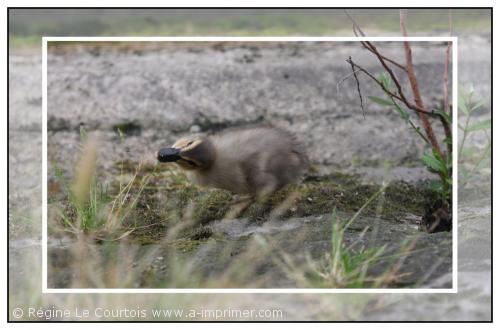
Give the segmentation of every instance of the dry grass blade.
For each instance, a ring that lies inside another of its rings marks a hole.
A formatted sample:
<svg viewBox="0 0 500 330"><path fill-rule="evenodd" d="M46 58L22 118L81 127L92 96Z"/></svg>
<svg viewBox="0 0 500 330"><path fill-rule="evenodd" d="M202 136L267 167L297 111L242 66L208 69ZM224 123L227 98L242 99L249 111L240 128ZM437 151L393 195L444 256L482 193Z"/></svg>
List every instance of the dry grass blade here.
<svg viewBox="0 0 500 330"><path fill-rule="evenodd" d="M88 138L83 149L82 154L75 171L75 180L71 188L73 195L78 206L83 208L88 202L91 189L92 181L95 176L96 165L97 161L97 144L96 140L92 138Z"/></svg>

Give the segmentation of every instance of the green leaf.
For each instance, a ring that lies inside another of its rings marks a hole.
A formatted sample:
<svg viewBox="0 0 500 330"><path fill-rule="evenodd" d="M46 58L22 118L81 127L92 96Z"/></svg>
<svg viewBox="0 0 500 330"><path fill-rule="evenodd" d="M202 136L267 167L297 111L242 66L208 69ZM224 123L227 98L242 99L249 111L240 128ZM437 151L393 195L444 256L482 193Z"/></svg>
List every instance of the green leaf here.
<svg viewBox="0 0 500 330"><path fill-rule="evenodd" d="M434 147L432 150L432 151L434 158L439 162L440 168L440 172L446 175L448 171L447 163L440 154Z"/></svg>
<svg viewBox="0 0 500 330"><path fill-rule="evenodd" d="M452 118L450 114L445 112L442 110L435 110L435 114L436 113L440 115L445 119L448 124L451 124L452 122Z"/></svg>
<svg viewBox="0 0 500 330"><path fill-rule="evenodd" d="M469 115L469 111L467 105L467 103L462 94L459 94L458 99L458 107L464 114L468 116Z"/></svg>
<svg viewBox="0 0 500 330"><path fill-rule="evenodd" d="M477 152L477 148L471 147L464 147L462 148L462 152L461 154L462 158L466 158L471 156L475 154Z"/></svg>
<svg viewBox="0 0 500 330"><path fill-rule="evenodd" d="M491 119L487 119L473 124L469 126L467 130L470 131L476 131L486 129L490 129L491 127Z"/></svg>
<svg viewBox="0 0 500 330"><path fill-rule="evenodd" d="M488 100L489 99L485 98L481 100L476 103L470 110L470 112L474 112L473 111L478 109L485 104Z"/></svg>
<svg viewBox="0 0 500 330"><path fill-rule="evenodd" d="M425 152L422 156L422 160L426 166L435 171L438 172L440 171L440 165L439 163L433 156L426 153Z"/></svg>
<svg viewBox="0 0 500 330"><path fill-rule="evenodd" d="M394 106L394 103L390 100L388 100L372 96L367 97L374 102L379 104L381 105L390 106Z"/></svg>
<svg viewBox="0 0 500 330"><path fill-rule="evenodd" d="M445 174L447 171L445 163L438 157L437 158L435 154L431 154L425 153L422 156L422 160L426 165L428 167L432 170L436 172Z"/></svg>
<svg viewBox="0 0 500 330"><path fill-rule="evenodd" d="M408 113L396 104L394 102L395 109L400 115L403 120L405 120L405 122L409 122L408 121L410 117Z"/></svg>
<svg viewBox="0 0 500 330"><path fill-rule="evenodd" d="M444 161L441 156L439 152L434 148L432 148L432 153L434 157L435 158L439 161L441 162L445 162Z"/></svg>
<svg viewBox="0 0 500 330"><path fill-rule="evenodd" d="M390 80L389 76L385 73L381 73L379 76L379 79L382 83L384 87L388 90L389 90L391 81Z"/></svg>
<svg viewBox="0 0 500 330"><path fill-rule="evenodd" d="M476 169L478 170L484 168L491 168L491 160L488 156L487 158L481 159L477 164Z"/></svg>
<svg viewBox="0 0 500 330"><path fill-rule="evenodd" d="M442 182L439 180L431 180L429 184L429 188L433 191L440 193L442 192L443 188Z"/></svg>

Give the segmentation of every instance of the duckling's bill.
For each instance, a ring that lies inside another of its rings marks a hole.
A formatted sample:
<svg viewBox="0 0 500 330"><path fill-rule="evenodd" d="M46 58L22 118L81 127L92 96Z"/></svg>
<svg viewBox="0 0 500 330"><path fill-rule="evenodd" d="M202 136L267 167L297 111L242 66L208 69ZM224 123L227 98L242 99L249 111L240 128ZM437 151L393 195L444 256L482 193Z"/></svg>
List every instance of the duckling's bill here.
<svg viewBox="0 0 500 330"><path fill-rule="evenodd" d="M158 151L157 156L158 161L163 162L175 162L181 159L180 153L181 149L173 148L163 148Z"/></svg>

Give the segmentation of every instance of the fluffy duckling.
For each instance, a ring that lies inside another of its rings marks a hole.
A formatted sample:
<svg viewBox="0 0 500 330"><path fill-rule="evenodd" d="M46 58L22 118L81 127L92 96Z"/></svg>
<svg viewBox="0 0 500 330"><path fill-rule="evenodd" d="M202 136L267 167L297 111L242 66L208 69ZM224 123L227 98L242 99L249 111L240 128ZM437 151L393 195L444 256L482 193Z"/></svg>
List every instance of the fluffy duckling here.
<svg viewBox="0 0 500 330"><path fill-rule="evenodd" d="M255 197L262 198L290 183L297 182L308 168L309 162L305 150L292 134L284 130L270 127L251 128L228 130L215 135L202 138L196 138L184 137L175 142L172 147L159 150L157 157L160 162L175 162L182 169L186 171L189 179L197 185L228 190L239 195L249 195Z"/></svg>

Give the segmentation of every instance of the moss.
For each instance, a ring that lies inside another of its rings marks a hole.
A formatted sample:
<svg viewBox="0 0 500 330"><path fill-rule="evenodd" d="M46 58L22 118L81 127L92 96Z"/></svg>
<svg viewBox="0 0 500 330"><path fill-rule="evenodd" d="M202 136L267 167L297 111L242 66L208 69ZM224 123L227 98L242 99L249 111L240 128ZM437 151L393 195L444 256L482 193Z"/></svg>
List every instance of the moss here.
<svg viewBox="0 0 500 330"><path fill-rule="evenodd" d="M213 232L211 228L207 226L205 226L199 225L201 226L197 227L194 229L189 237L192 240L202 240L210 238L213 234Z"/></svg>
<svg viewBox="0 0 500 330"><path fill-rule="evenodd" d="M136 228L129 237L141 244L149 244L157 242L174 226L187 217L196 224L182 230L178 236L193 241L204 240L212 236L212 231L204 224L222 219L231 208L233 197L231 193L221 190L207 190L201 189L190 183L183 173L170 166L139 167L133 161L126 161L115 164L121 167L122 171L138 172L139 178L151 174L148 184L141 193L132 213L124 223L127 226ZM359 176L336 172L331 174L322 176L315 174L309 175L300 185L289 185L269 196L266 200L254 202L241 212L240 216L256 221L266 220L273 210L280 209L279 217L284 218L324 214L329 213L334 209L350 212L357 212L381 187L373 184L364 184ZM409 213L422 216L428 200L434 198L429 188L424 184L413 185L403 182L394 182L386 187L385 193L365 209L365 213L378 216L398 222L402 215ZM139 179L137 184L133 185L129 195L133 196L139 191Z"/></svg>
<svg viewBox="0 0 500 330"><path fill-rule="evenodd" d="M186 239L179 239L174 241L169 245L172 247L176 250L182 252L188 252L197 250L200 245L206 243L202 240Z"/></svg>
<svg viewBox="0 0 500 330"><path fill-rule="evenodd" d="M270 212L272 208L271 203L268 201L256 201L250 205L243 211L242 215L243 217L247 217L253 220L260 220L266 217Z"/></svg>
<svg viewBox="0 0 500 330"><path fill-rule="evenodd" d="M174 195L172 199L177 201L178 206L177 210L179 211L177 215L182 216L182 211L188 206L190 202L197 200L200 193L198 189L192 186L185 186L176 192L171 193L168 195Z"/></svg>
<svg viewBox="0 0 500 330"><path fill-rule="evenodd" d="M222 219L229 209L232 196L229 192L221 190L217 190L209 193L202 197L202 199L197 202L193 214L193 220L200 223L206 223L218 219Z"/></svg>

